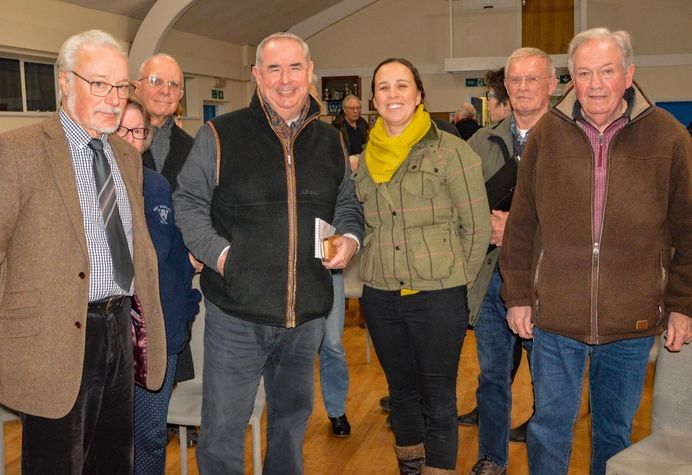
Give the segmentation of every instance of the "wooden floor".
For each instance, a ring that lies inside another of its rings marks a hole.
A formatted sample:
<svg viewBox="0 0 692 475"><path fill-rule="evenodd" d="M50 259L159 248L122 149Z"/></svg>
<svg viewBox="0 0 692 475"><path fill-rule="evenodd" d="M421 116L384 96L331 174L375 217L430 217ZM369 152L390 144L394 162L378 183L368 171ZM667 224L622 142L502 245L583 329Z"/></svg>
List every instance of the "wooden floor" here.
<svg viewBox="0 0 692 475"><path fill-rule="evenodd" d="M305 443L305 471L306 475L373 474L398 474L393 448L393 436L385 423L386 414L379 408L378 401L387 391L386 382L373 350L371 363L367 363L365 357L365 331L357 326L353 301L347 314L344 338L351 380L347 406L347 414L352 426L351 436L340 440L332 436L319 389L319 372L316 370L316 386L314 411L308 427ZM478 369L473 331L468 331L462 353L457 390L459 412L465 412L475 404ZM587 386L586 384L579 416L575 429L570 475L588 474L590 451L590 426L586 400ZM524 360L513 386L514 401L512 415L513 426L523 422L532 409L531 388L527 365ZM459 426L458 474L468 474L476 460L477 450L477 427ZM7 475L20 475L21 426L17 421L5 424L6 464ZM643 399L634 423L633 440L637 441L649 434L653 380L653 365L649 366ZM510 475L528 475L525 443L510 443ZM166 474L180 474L180 461L177 438L168 445ZM194 449L188 449L188 474L198 474ZM248 436L246 455L246 474L252 474L251 450Z"/></svg>

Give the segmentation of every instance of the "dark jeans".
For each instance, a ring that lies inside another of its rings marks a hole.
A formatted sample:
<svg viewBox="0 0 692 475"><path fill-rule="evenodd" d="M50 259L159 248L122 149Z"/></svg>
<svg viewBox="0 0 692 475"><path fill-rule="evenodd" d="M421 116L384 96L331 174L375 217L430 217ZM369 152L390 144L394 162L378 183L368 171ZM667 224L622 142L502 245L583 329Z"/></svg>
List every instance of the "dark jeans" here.
<svg viewBox="0 0 692 475"><path fill-rule="evenodd" d="M386 291L374 289L366 285L363 292L362 303L367 324L375 349L388 381L392 411L392 425L397 446L409 446L423 443L425 447L426 466L454 470L457 456L458 432L456 417L456 383L459 360L468 320L468 310L465 286L436 291L426 291L402 297L399 291Z"/></svg>
<svg viewBox="0 0 692 475"><path fill-rule="evenodd" d="M23 415L22 458L22 473L39 475L80 474L131 474L133 470L133 356L130 325L130 306L128 302L119 314L103 314L89 313L87 317L84 362L81 385L74 406L67 415L59 419L51 419L29 415Z"/></svg>
<svg viewBox="0 0 692 475"><path fill-rule="evenodd" d="M303 457L302 450L304 435L313 406L315 358L324 333L324 318L317 318L294 328L277 327L245 321L227 314L206 298L204 352L202 420L197 457L199 473L205 475L241 475L245 473L244 458L247 425L252 412L260 378L264 376L267 407L266 447L263 471L265 475L299 475L303 473Z"/></svg>

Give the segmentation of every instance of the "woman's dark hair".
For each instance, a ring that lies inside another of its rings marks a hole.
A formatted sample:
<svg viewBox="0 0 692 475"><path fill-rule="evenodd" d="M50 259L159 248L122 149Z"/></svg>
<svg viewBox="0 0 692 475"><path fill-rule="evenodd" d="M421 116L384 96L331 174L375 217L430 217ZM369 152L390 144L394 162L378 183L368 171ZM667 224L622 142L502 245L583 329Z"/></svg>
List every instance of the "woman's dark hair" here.
<svg viewBox="0 0 692 475"><path fill-rule="evenodd" d="M505 77L504 72L505 68L503 67L497 70L489 70L485 76L485 83L488 88L492 89L498 102L503 105L507 103L509 99L507 91L504 84Z"/></svg>
<svg viewBox="0 0 692 475"><path fill-rule="evenodd" d="M374 98L375 84L375 78L377 73L380 68L386 64L393 63L398 63L403 65L408 68L411 72L414 78L415 83L417 87L421 94L421 103L425 100L425 92L420 74L416 67L409 61L405 59L401 58L388 58L380 63L375 69L373 75L371 85L371 93Z"/></svg>

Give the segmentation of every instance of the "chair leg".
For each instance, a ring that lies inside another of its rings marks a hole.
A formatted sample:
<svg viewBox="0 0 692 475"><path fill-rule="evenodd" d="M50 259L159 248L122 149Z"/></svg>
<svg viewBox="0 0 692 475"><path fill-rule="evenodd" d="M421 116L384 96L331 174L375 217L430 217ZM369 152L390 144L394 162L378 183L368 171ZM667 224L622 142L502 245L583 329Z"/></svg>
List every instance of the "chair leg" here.
<svg viewBox="0 0 692 475"><path fill-rule="evenodd" d="M253 469L253 475L262 475L262 465L261 442L261 424L258 418L258 420L251 422L252 438L252 447Z"/></svg>
<svg viewBox="0 0 692 475"><path fill-rule="evenodd" d="M181 470L181 475L187 475L188 470L187 455L187 427L180 424L179 429L179 440L180 448Z"/></svg>
<svg viewBox="0 0 692 475"><path fill-rule="evenodd" d="M5 475L5 459L4 432L4 422L0 421L0 475Z"/></svg>
<svg viewBox="0 0 692 475"><path fill-rule="evenodd" d="M371 342L371 338L368 330L366 325L365 332L365 353L366 361L367 363L371 363L371 348L370 350Z"/></svg>

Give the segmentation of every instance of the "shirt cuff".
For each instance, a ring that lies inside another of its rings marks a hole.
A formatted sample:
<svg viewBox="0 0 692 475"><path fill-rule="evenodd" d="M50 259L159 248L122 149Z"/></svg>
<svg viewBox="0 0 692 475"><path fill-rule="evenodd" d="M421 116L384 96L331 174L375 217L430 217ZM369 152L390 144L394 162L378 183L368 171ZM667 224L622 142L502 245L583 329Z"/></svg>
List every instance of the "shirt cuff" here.
<svg viewBox="0 0 692 475"><path fill-rule="evenodd" d="M352 239L356 242L357 246L356 254L360 251L360 247L361 247L359 239L353 234L351 233L347 233L342 236L347 237Z"/></svg>

